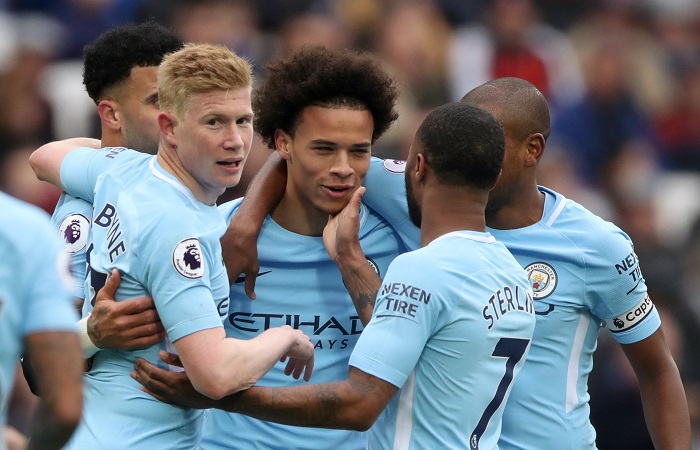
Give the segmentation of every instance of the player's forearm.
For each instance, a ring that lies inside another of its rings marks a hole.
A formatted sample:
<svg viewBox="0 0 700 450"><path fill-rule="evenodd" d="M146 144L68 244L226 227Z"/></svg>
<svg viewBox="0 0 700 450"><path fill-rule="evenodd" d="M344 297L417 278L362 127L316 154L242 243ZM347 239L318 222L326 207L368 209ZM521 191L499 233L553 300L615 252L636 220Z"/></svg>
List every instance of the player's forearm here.
<svg viewBox="0 0 700 450"><path fill-rule="evenodd" d="M46 332L27 336L27 346L31 351L41 398L33 423L28 449L56 449L62 447L79 423L82 411L82 372L83 362L76 333L64 332Z"/></svg>
<svg viewBox="0 0 700 450"><path fill-rule="evenodd" d="M52 142L44 145L32 153L29 158L30 165L34 171L36 176L39 180L46 181L60 188L63 188L60 178L60 170L62 161L69 152L78 147L87 147L100 148L100 141L88 138L73 138L60 141Z"/></svg>
<svg viewBox="0 0 700 450"><path fill-rule="evenodd" d="M244 217L249 222L251 221L257 225L259 230L266 216L279 202L284 195L287 178L286 164L276 152L273 152L268 159L258 171L251 181L246 190L245 197L238 209L237 215Z"/></svg>
<svg viewBox="0 0 700 450"><path fill-rule="evenodd" d="M645 379L644 375L640 379L640 387L645 417L650 434L655 448L667 450L689 450L691 445L691 431L688 408L683 386L676 365L672 364L659 373L653 378Z"/></svg>
<svg viewBox="0 0 700 450"><path fill-rule="evenodd" d="M358 394L347 381L313 385L277 388L260 387L256 386L247 390L219 400L216 407L231 412L239 413L262 420L288 425L296 426L364 431L371 426L376 418L365 414L357 414L363 409L357 407L358 402L353 400Z"/></svg>
<svg viewBox="0 0 700 450"><path fill-rule="evenodd" d="M80 415L75 418L60 417L54 413L54 406L46 404L42 396L42 401L37 408L33 424L28 443L27 450L39 450L60 449L69 439L79 422Z"/></svg>
<svg viewBox="0 0 700 450"><path fill-rule="evenodd" d="M241 340L230 338L223 338L207 348L200 348L197 355L193 355L191 351L183 351L176 341L175 344L195 389L204 395L213 399L219 399L223 397L251 387L280 360L282 356L289 352L296 342L292 334L281 328L272 328L249 340Z"/></svg>
<svg viewBox="0 0 700 450"><path fill-rule="evenodd" d="M377 294L382 284L382 280L367 260L361 249L358 241L356 245L351 248L339 249L339 253L336 263L339 268L347 290L352 300L360 319L364 326L368 324L372 316Z"/></svg>

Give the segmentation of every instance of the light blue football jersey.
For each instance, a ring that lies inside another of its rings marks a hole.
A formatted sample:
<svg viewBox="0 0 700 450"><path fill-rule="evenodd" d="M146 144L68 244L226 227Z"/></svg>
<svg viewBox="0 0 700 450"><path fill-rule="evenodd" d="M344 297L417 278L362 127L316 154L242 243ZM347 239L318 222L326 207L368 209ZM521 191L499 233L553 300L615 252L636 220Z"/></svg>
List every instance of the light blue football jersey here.
<svg viewBox="0 0 700 450"><path fill-rule="evenodd" d="M497 240L502 241L528 273L534 292L537 324L530 353L522 371L515 383L503 419L501 449L573 450L595 448L595 431L590 423L587 386L599 330L606 323L614 338L622 344L638 342L653 334L660 326L659 314L646 293L646 287L631 239L616 226L599 218L580 205L544 187L539 187L545 195L545 207L542 219L538 223L522 229L508 230L487 229ZM406 222L407 208L400 198L406 194L400 163L373 161L365 182L367 191L362 199L378 212L404 236L410 236L412 224Z"/></svg>
<svg viewBox="0 0 700 450"><path fill-rule="evenodd" d="M83 286L86 274L86 252L89 240L90 228L90 220L92 213L92 203L82 199L74 197L64 192L59 199L51 218L51 223L57 231L59 238L63 241L71 259L71 272L77 281L78 288L75 295L80 298L84 298ZM124 152L122 148L112 148L108 150L108 157L101 160L109 165L122 163L131 160L135 155L131 152Z"/></svg>
<svg viewBox="0 0 700 450"><path fill-rule="evenodd" d="M486 232L460 231L443 235L425 247L397 257L391 265L380 289L372 318L360 338L350 359L350 365L401 388L369 431L369 449L496 449L501 427L501 418L511 386L523 366L535 325L532 291L525 272L504 246Z"/></svg>
<svg viewBox="0 0 700 450"><path fill-rule="evenodd" d="M68 154L61 167L61 179L67 193L83 198L88 197L92 186L94 192L91 248L88 252L88 282L91 288L85 302L89 304L93 293L101 288L113 267L122 272L122 282L115 296L117 301L148 295L153 297L162 323L168 334L168 339L145 349L132 351L103 349L94 356L92 367L85 377L85 410L82 422L68 445L72 449L98 448L103 449L145 448L192 449L197 445L201 428L202 412L166 404L139 390L141 386L129 376L138 357L167 369L157 356L160 349L174 351L171 342L195 332L220 326L228 305L228 282L223 264L219 240L225 229L225 224L217 208L197 201L189 190L159 165L155 156L139 154L130 162L117 165L95 177L109 152L79 149Z"/></svg>
<svg viewBox="0 0 700 450"><path fill-rule="evenodd" d="M244 293L244 278L240 278L232 285L230 293L231 303L225 326L228 336L243 339L251 339L271 327L289 325L306 333L315 345L315 362L311 383L321 383L347 379L349 358L363 327L345 287L338 267L329 257L322 238L300 235L284 229L268 216L263 225L258 241L259 274L256 283L256 300L252 301ZM352 431L285 426L213 409L207 413L201 447L205 449L309 449L341 449L358 450L366 448L366 434ZM389 264L403 249L399 239L388 224L362 205L361 214L360 241L369 262L381 276L385 274ZM286 363L278 363L256 384L263 386L290 386L307 384L302 380L296 380L282 373ZM220 206L224 218L229 219L240 204L240 199Z"/></svg>
<svg viewBox="0 0 700 450"><path fill-rule="evenodd" d="M56 237L46 213L35 207L0 192L0 256L0 352L0 424L6 423L8 398L11 392L20 356L24 349L24 338L30 334L48 331L76 331L77 316L72 301L73 281L70 274L68 257L62 250L60 242ZM0 427L0 449L6 446L2 427Z"/></svg>
<svg viewBox="0 0 700 450"><path fill-rule="evenodd" d="M534 292L537 321L531 352L520 376L516 381L504 417L500 449L574 450L595 448L595 432L590 422L587 383L593 364L593 357L600 328L607 322L614 338L623 344L638 342L653 334L661 325L658 312L646 295L646 287L630 238L614 225L597 217L578 204L550 190L540 187L546 198L543 216L539 223L517 230L491 230L494 236L505 244L528 273Z"/></svg>

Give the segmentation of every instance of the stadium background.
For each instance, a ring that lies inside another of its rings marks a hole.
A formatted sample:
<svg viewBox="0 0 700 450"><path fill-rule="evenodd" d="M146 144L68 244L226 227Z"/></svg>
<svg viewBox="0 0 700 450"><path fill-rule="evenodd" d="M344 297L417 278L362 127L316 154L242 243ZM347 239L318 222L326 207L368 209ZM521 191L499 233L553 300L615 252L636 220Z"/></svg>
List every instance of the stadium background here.
<svg viewBox="0 0 700 450"><path fill-rule="evenodd" d="M82 47L110 26L152 18L177 30L186 41L221 43L252 60L259 78L265 61L308 44L366 49L376 52L400 81L400 119L372 150L377 157L403 159L418 123L430 109L445 102L459 99L470 89L496 76L518 76L533 82L546 94L553 112L553 128L540 169L540 181L619 225L633 238L652 297L662 313L666 332L686 387L695 437L695 448L700 448L700 326L700 0L151 0L0 0L0 189L52 212L60 192L35 179L26 161L31 151L48 140L79 136L100 136L97 112L81 85ZM646 432L634 375L621 350L604 330L601 335L590 385L592 413L600 449L653 449ZM33 397L20 387L12 402L11 424L24 431L33 406ZM225 198L238 197L269 152L256 140L241 185L225 194Z"/></svg>

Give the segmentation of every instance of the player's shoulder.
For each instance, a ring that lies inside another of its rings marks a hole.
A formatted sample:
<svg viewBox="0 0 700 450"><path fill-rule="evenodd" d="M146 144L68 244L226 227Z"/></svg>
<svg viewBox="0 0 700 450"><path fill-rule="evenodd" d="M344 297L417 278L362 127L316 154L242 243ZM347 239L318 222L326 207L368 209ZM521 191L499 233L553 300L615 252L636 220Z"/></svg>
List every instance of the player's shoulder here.
<svg viewBox="0 0 700 450"><path fill-rule="evenodd" d="M613 223L598 216L579 203L551 190L540 187L545 193L554 197L555 202L544 215L542 221L544 225L566 237L573 240L579 247L605 248L616 243L628 245L631 241L628 235Z"/></svg>

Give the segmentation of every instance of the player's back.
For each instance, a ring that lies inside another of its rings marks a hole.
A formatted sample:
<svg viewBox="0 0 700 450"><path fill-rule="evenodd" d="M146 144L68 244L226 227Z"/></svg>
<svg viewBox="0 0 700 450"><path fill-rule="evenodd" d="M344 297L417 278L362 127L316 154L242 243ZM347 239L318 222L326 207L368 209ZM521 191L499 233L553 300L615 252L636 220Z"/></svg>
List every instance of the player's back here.
<svg viewBox="0 0 700 450"><path fill-rule="evenodd" d="M370 448L495 448L500 430L500 420L510 385L523 363L534 328L534 314L530 287L524 272L503 246L487 234L466 231L450 233L415 251L399 256L392 264L380 290L372 320L364 332L362 342L372 343L361 348L359 343L350 363L359 368L402 387L370 431ZM401 376L384 373L385 367L392 367L407 377L404 383ZM397 358L415 361L413 366Z"/></svg>

